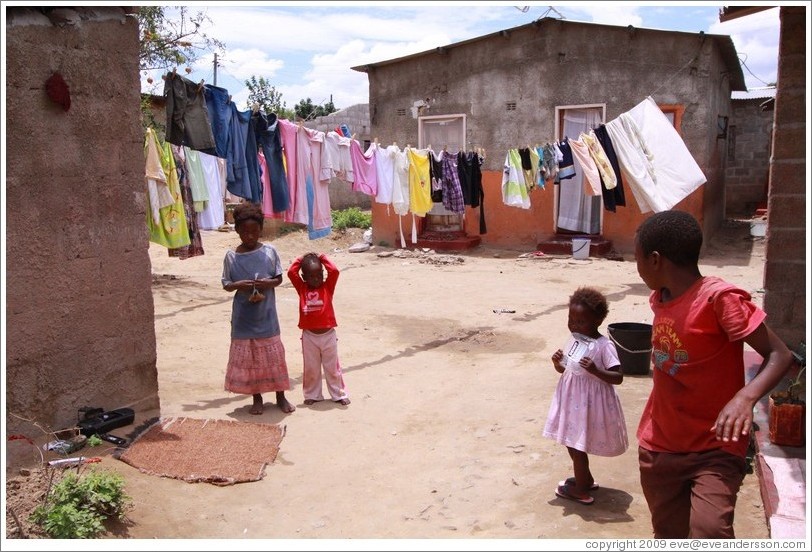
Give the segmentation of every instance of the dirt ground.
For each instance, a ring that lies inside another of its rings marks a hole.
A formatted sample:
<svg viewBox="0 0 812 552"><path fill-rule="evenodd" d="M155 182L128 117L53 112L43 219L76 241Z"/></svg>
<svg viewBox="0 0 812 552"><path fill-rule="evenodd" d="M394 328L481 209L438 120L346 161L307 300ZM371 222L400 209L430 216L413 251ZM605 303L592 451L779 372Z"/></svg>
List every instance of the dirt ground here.
<svg viewBox="0 0 812 552"><path fill-rule="evenodd" d="M205 256L184 260L168 257L165 248L151 244L161 415L241 420L285 425L287 431L278 456L261 481L224 487L149 476L112 457L109 444L86 453L104 456L101 466L123 474L134 505L125 523L116 525L107 538L175 539L160 546L179 548L185 539L291 539L283 549L306 547L304 539L383 539L381 547L402 546L392 539L493 539L650 538L650 518L638 479L635 430L651 385L651 377L629 375L617 389L624 408L630 444L628 452L616 458L591 457L591 468L601 486L589 507L555 497L556 482L572 474L567 449L540 435L558 376L549 358L566 340L567 297L580 285L595 285L610 298L610 312L602 330L612 322L651 322L647 293L631 258L575 260L568 256L521 256L525 251L485 248L459 253L404 252L378 246L353 254L347 248L362 239L357 230L311 242L303 231L272 239L285 265L309 250L328 253L341 270L336 295L340 356L352 404L344 408L329 401L304 407L296 293L287 280L275 293L293 389L287 395L298 409L288 416L275 407L273 394L267 394L264 414L249 415L250 397L225 393L223 381L228 352L231 297L220 285L223 254L238 243L236 232L204 232ZM730 220L707 247L700 262L703 274L724 276L751 292L759 305L762 299L763 239L750 237L747 222ZM748 475L739 496L735 527L738 538L769 538L756 474ZM7 474L7 503L23 520L44 489L37 470L26 476L15 469ZM7 537L20 536L7 507ZM138 412L135 425L159 413ZM203 540L185 544L193 550L207 547ZM27 525L27 537L39 536ZM125 436L130 427L113 432Z"/></svg>

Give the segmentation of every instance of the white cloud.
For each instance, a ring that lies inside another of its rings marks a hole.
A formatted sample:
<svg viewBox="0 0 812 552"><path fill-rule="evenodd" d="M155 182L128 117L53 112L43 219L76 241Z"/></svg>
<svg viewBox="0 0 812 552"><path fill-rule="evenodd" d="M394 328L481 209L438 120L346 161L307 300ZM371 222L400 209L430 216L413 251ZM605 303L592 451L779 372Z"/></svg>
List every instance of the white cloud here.
<svg viewBox="0 0 812 552"><path fill-rule="evenodd" d="M248 97L242 83L252 75L267 77L281 94L289 108L308 96L317 104L330 99L340 108L368 101L368 81L365 73L353 71L351 67L405 56L531 22L543 15L604 24L656 28L730 35L748 68L765 81L774 81L777 62L778 8L723 23L718 22L719 7L705 4L666 5L614 4L577 2L558 5L553 12L548 5L530 4L527 8L505 3L379 3L370 1L349 6L341 3L303 4L294 7L275 4L231 5L205 8L213 23L203 26L204 32L226 43L226 51L220 60L224 82L228 82L235 101ZM213 65L210 54L195 65L192 80L211 79ZM749 86L764 86L756 80L743 68Z"/></svg>
<svg viewBox="0 0 812 552"><path fill-rule="evenodd" d="M721 23L716 23L712 25L709 32L716 34L726 34L731 36L740 60L744 63L742 69L748 88L760 87L777 80L777 69L780 19L778 7Z"/></svg>
<svg viewBox="0 0 812 552"><path fill-rule="evenodd" d="M575 16L585 15L581 20L600 24L624 26L631 25L637 27L643 27L643 19L638 13L640 7L621 4L607 3L603 3L598 5L584 6L569 6L562 8L565 12L571 10Z"/></svg>

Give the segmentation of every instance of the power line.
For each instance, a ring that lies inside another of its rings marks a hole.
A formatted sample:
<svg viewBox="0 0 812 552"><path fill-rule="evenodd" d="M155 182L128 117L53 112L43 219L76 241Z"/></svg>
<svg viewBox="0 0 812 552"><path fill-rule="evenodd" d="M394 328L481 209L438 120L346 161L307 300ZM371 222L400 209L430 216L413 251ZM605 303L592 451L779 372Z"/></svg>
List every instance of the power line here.
<svg viewBox="0 0 812 552"><path fill-rule="evenodd" d="M747 71L750 75L760 82L766 86L770 86L770 83L768 83L763 80L754 74L746 64L745 62L746 56L746 54L739 53L740 58L739 59L741 64ZM743 56L745 57L740 57Z"/></svg>

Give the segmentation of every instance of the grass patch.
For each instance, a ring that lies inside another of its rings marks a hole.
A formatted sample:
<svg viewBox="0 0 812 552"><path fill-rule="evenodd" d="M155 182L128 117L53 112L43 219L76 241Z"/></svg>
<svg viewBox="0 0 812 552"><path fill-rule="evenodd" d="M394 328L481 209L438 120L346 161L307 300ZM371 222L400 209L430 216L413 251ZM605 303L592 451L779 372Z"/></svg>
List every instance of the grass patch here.
<svg viewBox="0 0 812 552"><path fill-rule="evenodd" d="M370 228L372 223L370 211L363 211L357 207L351 207L343 210L334 210L331 212L333 229L340 231L349 228L357 228L366 229Z"/></svg>

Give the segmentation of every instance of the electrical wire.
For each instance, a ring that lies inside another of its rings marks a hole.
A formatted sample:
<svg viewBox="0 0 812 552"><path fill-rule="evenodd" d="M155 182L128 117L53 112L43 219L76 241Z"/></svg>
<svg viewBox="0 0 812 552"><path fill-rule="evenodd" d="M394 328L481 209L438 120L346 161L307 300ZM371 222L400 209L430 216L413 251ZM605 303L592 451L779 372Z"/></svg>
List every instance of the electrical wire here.
<svg viewBox="0 0 812 552"><path fill-rule="evenodd" d="M747 55L740 53L739 56L739 60L741 64L747 71L750 75L760 82L766 86L770 86L771 84L766 82L754 74L746 64L745 62Z"/></svg>

